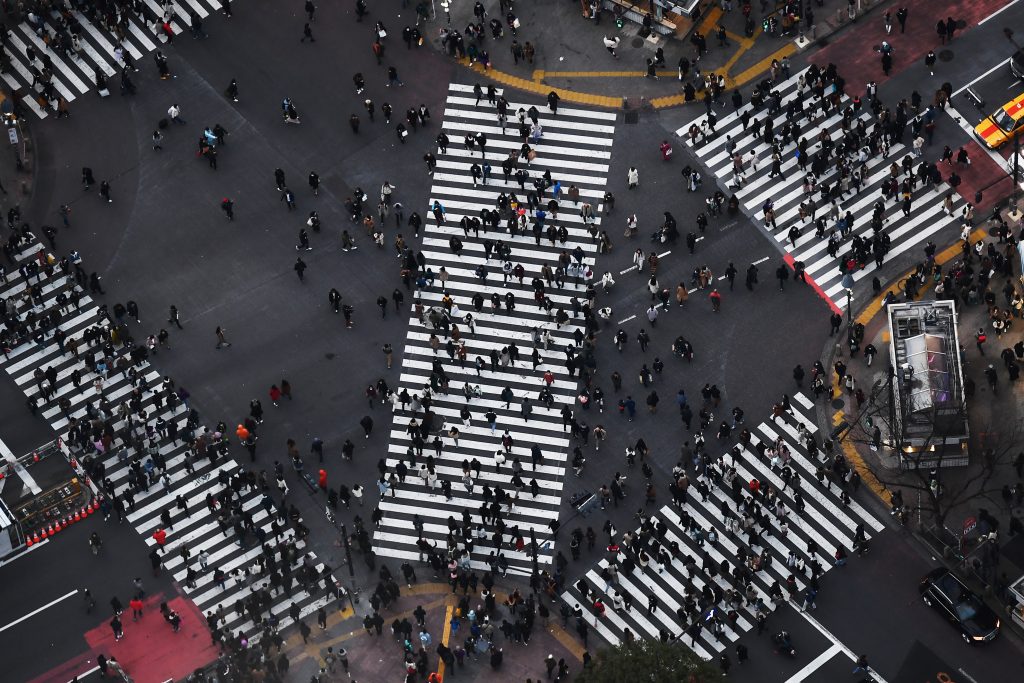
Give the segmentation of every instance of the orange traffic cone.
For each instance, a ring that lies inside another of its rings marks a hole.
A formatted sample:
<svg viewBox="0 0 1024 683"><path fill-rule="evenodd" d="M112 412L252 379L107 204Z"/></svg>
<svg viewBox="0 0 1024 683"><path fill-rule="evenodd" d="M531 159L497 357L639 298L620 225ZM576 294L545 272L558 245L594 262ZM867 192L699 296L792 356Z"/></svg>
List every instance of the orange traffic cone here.
<svg viewBox="0 0 1024 683"><path fill-rule="evenodd" d="M41 529L39 534L42 539L45 539L47 536L47 532L45 528Z"/></svg>
<svg viewBox="0 0 1024 683"><path fill-rule="evenodd" d="M77 522L81 520L81 516L80 512L76 511L74 517L74 521Z"/></svg>
<svg viewBox="0 0 1024 683"><path fill-rule="evenodd" d="M94 498L92 502L92 511L94 511L98 509L99 508L99 504L98 499Z"/></svg>
<svg viewBox="0 0 1024 683"><path fill-rule="evenodd" d="M38 543L40 542L40 538L38 533L35 533L32 540L33 544Z"/></svg>
<svg viewBox="0 0 1024 683"><path fill-rule="evenodd" d="M51 536L55 535L55 530L54 532L53 524L48 525L48 535Z"/></svg>
<svg viewBox="0 0 1024 683"><path fill-rule="evenodd" d="M26 537L26 545L27 547L31 547L34 543L34 542L31 537Z"/></svg>
<svg viewBox="0 0 1024 683"><path fill-rule="evenodd" d="M58 519L55 524L53 533L59 532L62 529L60 520Z"/></svg>

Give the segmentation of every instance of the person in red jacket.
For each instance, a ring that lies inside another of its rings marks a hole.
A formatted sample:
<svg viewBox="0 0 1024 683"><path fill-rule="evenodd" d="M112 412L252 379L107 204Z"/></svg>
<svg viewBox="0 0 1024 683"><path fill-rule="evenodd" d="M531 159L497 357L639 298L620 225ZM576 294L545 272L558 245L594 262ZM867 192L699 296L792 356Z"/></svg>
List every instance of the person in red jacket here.
<svg viewBox="0 0 1024 683"><path fill-rule="evenodd" d="M269 395L271 399L274 406L278 406L282 395L282 392L276 384L272 385L269 391Z"/></svg>
<svg viewBox="0 0 1024 683"><path fill-rule="evenodd" d="M129 606L132 611L132 619L135 621L142 617L143 603L142 599L137 595L130 600Z"/></svg>
<svg viewBox="0 0 1024 683"><path fill-rule="evenodd" d="M163 551L166 541L166 532L161 528L157 528L157 530L153 533L152 537L155 541L159 550Z"/></svg>

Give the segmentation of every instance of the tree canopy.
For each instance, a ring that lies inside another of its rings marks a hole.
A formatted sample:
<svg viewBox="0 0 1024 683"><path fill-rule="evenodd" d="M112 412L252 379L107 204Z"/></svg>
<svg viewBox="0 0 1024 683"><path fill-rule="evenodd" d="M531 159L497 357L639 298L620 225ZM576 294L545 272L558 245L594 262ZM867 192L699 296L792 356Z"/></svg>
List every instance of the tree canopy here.
<svg viewBox="0 0 1024 683"><path fill-rule="evenodd" d="M704 683L721 680L721 674L717 666L704 660L679 641L665 643L655 640L639 640L600 650L589 666L573 679L578 683Z"/></svg>

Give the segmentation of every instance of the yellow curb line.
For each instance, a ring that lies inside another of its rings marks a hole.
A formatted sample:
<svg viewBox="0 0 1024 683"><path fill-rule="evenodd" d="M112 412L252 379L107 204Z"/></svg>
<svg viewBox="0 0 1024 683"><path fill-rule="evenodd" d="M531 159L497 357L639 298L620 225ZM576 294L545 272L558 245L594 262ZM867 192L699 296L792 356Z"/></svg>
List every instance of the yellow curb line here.
<svg viewBox="0 0 1024 683"><path fill-rule="evenodd" d="M756 78L769 69L772 61L777 60L781 61L783 58L793 54L798 50L793 42L788 42L777 50L742 72L730 78L727 78L727 87L738 87Z"/></svg>
<svg viewBox="0 0 1024 683"><path fill-rule="evenodd" d="M885 294L884 292L874 298L855 318L855 322L866 325L881 309ZM937 265L942 265L958 256L962 251L962 241L958 239L957 241L936 255L935 261ZM985 230L979 228L971 233L970 238L972 243L989 236ZM895 280L896 285L914 273L914 270L910 270ZM930 282L927 286L931 286Z"/></svg>
<svg viewBox="0 0 1024 683"><path fill-rule="evenodd" d="M447 648L450 634L450 624L454 610L454 606L450 604L446 607L444 626L442 633L441 641ZM437 668L437 672L440 679L443 680L445 671L445 662L439 658Z"/></svg>
<svg viewBox="0 0 1024 683"><path fill-rule="evenodd" d="M556 624L550 624L547 630L552 635L579 661L583 661L583 656L586 650L575 638L563 628Z"/></svg>
<svg viewBox="0 0 1024 683"><path fill-rule="evenodd" d="M720 6L715 5L703 18L694 30L695 32L699 32L707 37L715 26L719 24L724 13Z"/></svg>
<svg viewBox="0 0 1024 683"><path fill-rule="evenodd" d="M792 43L788 43L747 69L735 76L726 75L726 88L731 89L741 87L754 80L768 70L773 59L779 60L796 52L796 46ZM685 100L682 93L650 99L650 103L656 110L684 104ZM727 66L731 66L743 54L741 50Z"/></svg>
<svg viewBox="0 0 1024 683"><path fill-rule="evenodd" d="M573 91L562 88L552 87L493 69L486 70L478 63L469 66L468 58L459 62L476 72L502 84L546 97L550 91L554 91L559 95L560 99L569 102L607 108L621 109L625 98L599 95Z"/></svg>
<svg viewBox="0 0 1024 683"><path fill-rule="evenodd" d="M845 456L859 474L863 483L884 502L888 502L885 496L888 490L865 462L854 444L844 439L841 444ZM855 319L856 323L867 325L881 310L885 295L881 294L874 298ZM958 240L935 256L935 264L942 265L957 257L962 251L962 241ZM969 235L972 242L982 239L988 236L984 229L977 229ZM833 427L845 420L845 410L837 410L833 417ZM897 284L913 274L915 270L910 270L895 280ZM840 379L832 373L835 378L835 391L842 393ZM933 285L929 282L918 293L919 298ZM888 330L882 336L888 341Z"/></svg>
<svg viewBox="0 0 1024 683"><path fill-rule="evenodd" d="M852 463L859 475L863 484L867 485L870 490L881 500L885 501L884 494L887 490L884 484L880 482L874 473L865 462L853 444L848 440L843 440L841 443L844 454L848 462ZM836 426L845 419L844 411L837 411L833 417L833 426Z"/></svg>

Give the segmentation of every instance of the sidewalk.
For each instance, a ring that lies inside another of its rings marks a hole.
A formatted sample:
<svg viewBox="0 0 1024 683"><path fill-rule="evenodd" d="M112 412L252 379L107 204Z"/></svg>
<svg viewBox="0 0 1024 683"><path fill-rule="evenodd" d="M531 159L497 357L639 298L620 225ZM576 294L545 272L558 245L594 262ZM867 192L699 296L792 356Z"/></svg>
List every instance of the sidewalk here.
<svg viewBox="0 0 1024 683"><path fill-rule="evenodd" d="M402 646L391 633L391 622L406 619L413 624L414 652L419 650L421 643L413 612L421 605L426 613L425 629L430 635L430 644L426 648L429 663L428 672L437 671L444 680L449 676L457 680L488 681L497 676L510 680L542 679L545 675L543 659L552 653L556 661L566 659L571 673L580 671L583 650L576 637L561 628L557 605L546 603L552 614L547 628L537 616L529 644L517 644L505 638L500 631L503 621L508 618L508 609L502 605L508 595L503 590L495 589L497 607L490 619L495 628L494 646L502 649L503 660L499 670L492 670L487 653L466 657L464 665L454 664L456 671L445 672L445 664L438 659L437 646L445 642L453 651L464 642L470 631L468 619L453 620L458 601L463 593L454 594L446 583L418 583L409 588L402 585L402 596L380 615L385 619L382 636L368 635L363 626L363 616L372 610L365 600L356 605L356 613L349 608L328 614L328 628L321 632L312 616L307 621L314 631L305 645L299 633L291 633L283 648L291 662L290 674L294 680L307 680L320 670L328 647L333 647L335 654L343 647L347 650L353 680L367 678L371 674L380 680L401 680L405 675ZM477 593L470 598L470 609L478 610L481 599ZM343 677L343 668L339 663L331 680ZM529 595L529 588L521 588L523 596ZM424 568L421 574L428 575L430 569Z"/></svg>
<svg viewBox="0 0 1024 683"><path fill-rule="evenodd" d="M981 508L997 520L999 545L1005 547L1014 541L1015 533L1010 531L1011 518L1024 522L1024 507L1003 497L1001 487L1023 485L1012 464L1023 443L1018 426L1024 418L1024 383L1010 383L1000 357L1002 351L1024 340L1024 325L1019 322L999 337L993 330L985 302L979 299L979 303L957 303L964 381L974 385L973 395L967 397L971 461L967 467L943 469L939 477L948 490L969 481L982 495L969 498L961 496L960 504L950 508L944 524L959 535L966 519L979 516ZM884 447L874 451L868 442L869 426L855 424L861 412L855 400L838 382L832 368L837 360L842 360L866 394L874 384L885 385L889 366L889 337L887 317L881 307L883 293L865 305L853 321L865 326L865 336L861 348L873 343L878 352L870 368L861 353L851 356L846 341L846 324L835 339L835 347L826 350L826 367L834 379L833 392L835 399L825 411L825 418L832 427L848 422L852 426L841 442L843 452L859 473L864 484L888 507L895 481L920 482L911 475L901 475L898 462ZM918 490L903 487L904 503L913 510L909 524L916 531L920 531L919 521L929 524L928 511L917 514ZM946 266L961 259L962 252L959 240L936 254L936 264ZM1002 290L1008 279L997 273L990 282L989 289L996 294L996 306L1006 308ZM973 231L970 241L994 241L989 221L982 221ZM988 475L981 463L981 454L988 448L995 449L998 461ZM999 376L997 395L990 392L984 372L991 363ZM975 345L975 332L984 328L987 338L985 354L980 354ZM1018 560L1012 565L1003 562L1001 570L1010 572L1011 579L1024 570L1024 562ZM932 283L927 283L914 300L935 299ZM968 536L973 545L986 529L982 524ZM1013 235L1020 234L1021 223L1007 217ZM881 423L883 445L890 440L886 423ZM905 294L897 289L898 302L906 300ZM892 281L899 283L909 276L909 272ZM1014 271L1019 272L1020 264L1015 262Z"/></svg>
<svg viewBox="0 0 1024 683"><path fill-rule="evenodd" d="M564 101L618 109L626 103L649 101L656 109L684 103L676 68L682 56L695 63L695 47L690 41L690 33L677 33L673 38L642 39L638 34L640 25L626 20L622 30L617 29L612 12L602 11L599 25L582 15L578 2L553 2L514 5L520 27L514 37L494 0L484 3L488 13L483 22L487 36L477 47L488 52L491 68L485 71L479 62L470 67L468 58L460 61L464 66L501 84L544 96L554 89ZM740 87L763 76L774 58L779 60L814 46L851 23L846 12L827 11L810 2L814 29L809 29L806 16L799 24L807 33L798 45L799 28L795 26L789 36L767 35L762 32L762 17L774 12L774 3L767 3L767 14L762 15L759 2L754 1L751 15L757 27L751 39L744 36L745 19L740 9L742 1L733 0L733 11L724 13L718 0L701 2L701 15L694 29L705 36L708 50L698 63L703 73L725 73L727 88ZM437 18L421 28L434 48L441 50L440 31L444 26L462 32L467 47L473 42L464 35L466 25L477 20L473 13L474 2L452 3L450 27L439 7ZM510 49L513 39L524 45L528 42L536 49L533 63L514 59ZM657 79L646 78L646 60L654 57L658 47L664 49L665 67L657 70ZM602 38L617 35L621 38L617 59L605 49ZM859 18L881 6L896 5L895 0L888 2L861 1ZM487 23L496 18L505 25L503 38L492 39ZM719 24L726 29L728 44L720 48L716 35Z"/></svg>
<svg viewBox="0 0 1024 683"><path fill-rule="evenodd" d="M33 187L36 155L34 148L35 142L27 117L14 121L13 115L7 114L13 102L10 90L3 86L0 90L0 108L4 113L2 117L5 123L6 132L5 151L0 154L0 186L4 190L0 195L0 208L5 216L10 209L19 205L22 211L22 222L30 222L24 213L29 203Z"/></svg>

